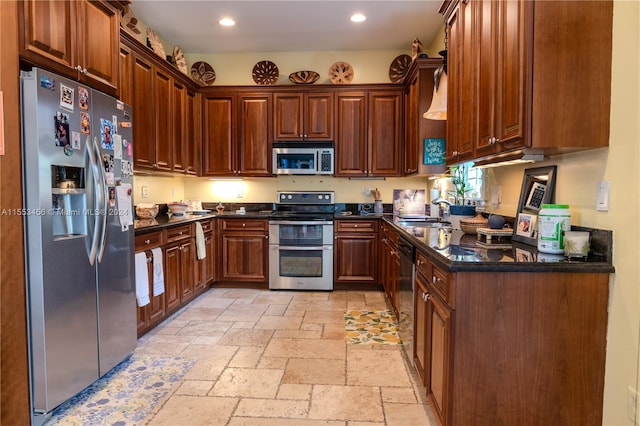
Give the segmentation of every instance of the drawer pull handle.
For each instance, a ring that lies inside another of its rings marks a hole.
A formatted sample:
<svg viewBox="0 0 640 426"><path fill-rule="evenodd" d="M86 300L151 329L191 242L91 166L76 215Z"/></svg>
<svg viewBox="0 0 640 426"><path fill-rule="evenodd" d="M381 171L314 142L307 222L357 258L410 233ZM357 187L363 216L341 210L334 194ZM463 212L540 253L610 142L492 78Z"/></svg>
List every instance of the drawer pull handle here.
<svg viewBox="0 0 640 426"><path fill-rule="evenodd" d="M148 239L143 242L147 245L151 244L150 243L150 240Z"/></svg>
<svg viewBox="0 0 640 426"><path fill-rule="evenodd" d="M242 227L245 228L246 226L245 222L244 224L243 222Z"/></svg>

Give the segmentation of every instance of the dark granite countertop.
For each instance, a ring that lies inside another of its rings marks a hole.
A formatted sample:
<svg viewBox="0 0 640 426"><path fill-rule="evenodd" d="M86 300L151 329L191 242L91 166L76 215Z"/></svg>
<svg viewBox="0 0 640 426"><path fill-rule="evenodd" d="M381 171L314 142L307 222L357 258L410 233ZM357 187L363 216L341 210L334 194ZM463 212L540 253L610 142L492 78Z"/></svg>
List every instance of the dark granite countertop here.
<svg viewBox="0 0 640 426"><path fill-rule="evenodd" d="M540 253L535 246L513 242L510 248L487 248L476 244L477 236L465 234L458 230L448 230L440 224L420 224L402 221L396 217L385 217L384 220L391 224L400 232L400 236L441 266L452 272L465 271L490 272L568 272L591 273L611 273L616 272L611 260L611 231L591 230L591 239L592 249L587 260L566 260L563 255Z"/></svg>
<svg viewBox="0 0 640 426"><path fill-rule="evenodd" d="M238 214L234 212L226 212L219 214L214 211L204 214L185 214L180 216L164 214L160 214L154 219L134 219L134 226L136 234L160 230L164 228L185 224L201 220L208 220L214 218L232 218L236 219L249 218L268 219L271 211L248 211L244 214Z"/></svg>

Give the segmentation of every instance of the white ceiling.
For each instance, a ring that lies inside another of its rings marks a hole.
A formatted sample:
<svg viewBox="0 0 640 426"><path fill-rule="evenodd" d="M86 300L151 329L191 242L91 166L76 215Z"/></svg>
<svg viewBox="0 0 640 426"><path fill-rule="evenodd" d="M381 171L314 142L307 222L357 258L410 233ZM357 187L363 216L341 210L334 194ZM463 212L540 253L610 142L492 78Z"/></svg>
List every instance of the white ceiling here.
<svg viewBox="0 0 640 426"><path fill-rule="evenodd" d="M350 50L407 50L410 54L413 38L418 37L426 48L437 34L443 23L443 18L438 12L442 0L383 1L379 0L357 1L318 0L262 1L237 0L233 1L203 0L195 1L145 0L133 0L131 7L136 16L169 43L179 45L184 52L191 53L316 51L321 50L337 51ZM237 21L234 27L221 27L217 22L226 15ZM358 24L350 22L350 16L357 12L367 15L366 21Z"/></svg>

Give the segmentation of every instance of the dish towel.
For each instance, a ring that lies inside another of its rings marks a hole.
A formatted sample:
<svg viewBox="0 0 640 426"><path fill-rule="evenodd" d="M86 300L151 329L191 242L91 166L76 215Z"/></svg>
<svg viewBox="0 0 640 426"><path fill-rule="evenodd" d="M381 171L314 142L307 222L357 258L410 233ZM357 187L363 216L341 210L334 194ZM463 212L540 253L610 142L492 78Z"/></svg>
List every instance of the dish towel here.
<svg viewBox="0 0 640 426"><path fill-rule="evenodd" d="M142 307L150 303L149 294L149 284L147 264L147 257L145 252L140 252L135 254L135 281L137 306Z"/></svg>
<svg viewBox="0 0 640 426"><path fill-rule="evenodd" d="M164 279L163 267L162 248L154 248L151 250L153 258L153 296L157 296L162 294L165 292Z"/></svg>
<svg viewBox="0 0 640 426"><path fill-rule="evenodd" d="M196 241L197 259L200 260L204 259L206 256L206 250L204 234L202 226L200 222L196 222Z"/></svg>

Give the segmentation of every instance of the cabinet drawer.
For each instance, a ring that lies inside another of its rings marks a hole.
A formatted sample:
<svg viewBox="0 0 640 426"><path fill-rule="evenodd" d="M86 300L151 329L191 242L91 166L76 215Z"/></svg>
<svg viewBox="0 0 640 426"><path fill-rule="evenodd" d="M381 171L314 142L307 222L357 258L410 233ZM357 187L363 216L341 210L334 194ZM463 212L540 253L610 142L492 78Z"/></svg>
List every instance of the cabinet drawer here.
<svg viewBox="0 0 640 426"><path fill-rule="evenodd" d="M156 231L158 232L153 232L141 234L135 236L135 250L138 251L150 250L150 249L164 245L164 231Z"/></svg>
<svg viewBox="0 0 640 426"><path fill-rule="evenodd" d="M191 225L181 225L183 226L178 226L170 228L166 230L166 239L167 243L189 238L192 236Z"/></svg>
<svg viewBox="0 0 640 426"><path fill-rule="evenodd" d="M245 231L249 230L254 231L262 231L266 232L268 229L268 223L266 220L256 219L222 219L221 224L221 231Z"/></svg>
<svg viewBox="0 0 640 426"><path fill-rule="evenodd" d="M397 247L398 245L399 238L399 234L395 231L388 225L387 224L383 224L382 229L382 238L384 238L388 239L391 243Z"/></svg>
<svg viewBox="0 0 640 426"><path fill-rule="evenodd" d="M430 282L431 280L432 287L443 299L445 301L449 303L450 287L450 276L449 272L438 267L432 264L432 271Z"/></svg>
<svg viewBox="0 0 640 426"><path fill-rule="evenodd" d="M198 222L201 224L204 234L205 233L212 231L213 227L213 224L212 220L203 220Z"/></svg>
<svg viewBox="0 0 640 426"><path fill-rule="evenodd" d="M427 280L431 281L432 275L430 272L430 267L431 265L426 256L420 251L416 251L416 258L415 265L417 273L421 273Z"/></svg>
<svg viewBox="0 0 640 426"><path fill-rule="evenodd" d="M336 221L336 232L376 232L376 225L377 221L373 220L342 220L340 221Z"/></svg>

